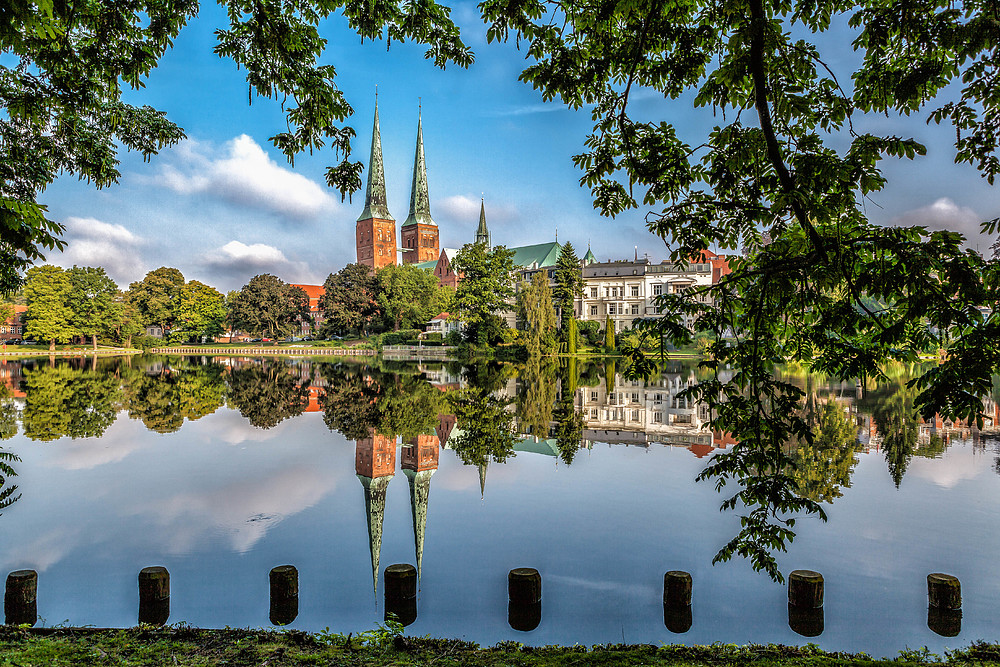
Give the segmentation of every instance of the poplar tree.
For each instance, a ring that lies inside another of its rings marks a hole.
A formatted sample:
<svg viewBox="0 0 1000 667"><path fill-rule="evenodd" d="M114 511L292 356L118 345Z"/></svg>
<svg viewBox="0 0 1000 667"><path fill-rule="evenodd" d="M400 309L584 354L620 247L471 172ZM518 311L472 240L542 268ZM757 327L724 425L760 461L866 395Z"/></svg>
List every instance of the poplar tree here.
<svg viewBox="0 0 1000 667"><path fill-rule="evenodd" d="M537 358L543 353L550 353L555 343L555 330L556 320L551 291L545 271L538 271L532 277L531 282L523 281L517 293L518 318L524 323L527 340L526 347L530 357Z"/></svg>
<svg viewBox="0 0 1000 667"><path fill-rule="evenodd" d="M568 323L574 316L574 305L576 298L583 296L584 283L582 275L582 268L579 260L571 243L567 242L562 246L557 261L554 277L555 284L552 290L554 303L559 308L560 318L560 325L564 340L569 341L569 330Z"/></svg>

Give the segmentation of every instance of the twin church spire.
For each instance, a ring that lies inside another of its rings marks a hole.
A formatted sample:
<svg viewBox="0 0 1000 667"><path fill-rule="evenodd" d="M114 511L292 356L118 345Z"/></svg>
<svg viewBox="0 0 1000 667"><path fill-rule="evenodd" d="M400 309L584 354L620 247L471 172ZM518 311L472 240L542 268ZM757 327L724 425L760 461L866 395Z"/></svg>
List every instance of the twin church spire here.
<svg viewBox="0 0 1000 667"><path fill-rule="evenodd" d="M368 178L364 211L358 219L356 229L357 262L371 267L376 270L390 264L396 264L396 237L395 222L388 210L377 104L376 100ZM419 115L411 190L409 215L401 227L400 248L403 263L416 263L437 260L439 253L439 238L437 225L431 218L422 130L422 119Z"/></svg>

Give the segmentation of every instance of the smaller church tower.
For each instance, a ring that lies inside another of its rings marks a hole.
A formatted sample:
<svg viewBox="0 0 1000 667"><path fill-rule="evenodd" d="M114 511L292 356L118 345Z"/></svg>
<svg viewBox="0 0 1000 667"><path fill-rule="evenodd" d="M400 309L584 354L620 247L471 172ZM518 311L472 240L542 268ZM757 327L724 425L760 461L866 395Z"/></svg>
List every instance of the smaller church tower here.
<svg viewBox="0 0 1000 667"><path fill-rule="evenodd" d="M378 110L376 97L372 139L365 204L365 208L357 220L356 233L357 262L377 270L389 264L396 264L396 238L395 221L388 211L380 135Z"/></svg>
<svg viewBox="0 0 1000 667"><path fill-rule="evenodd" d="M401 248L403 255L403 263L418 263L437 260L439 256L439 230L430 213L427 176L422 134L422 118L418 117L418 127L412 181L409 214L401 229Z"/></svg>
<svg viewBox="0 0 1000 667"><path fill-rule="evenodd" d="M484 199L481 202L481 208L479 224L477 229L475 243L477 244L484 243L487 249L491 249L490 234L486 222Z"/></svg>

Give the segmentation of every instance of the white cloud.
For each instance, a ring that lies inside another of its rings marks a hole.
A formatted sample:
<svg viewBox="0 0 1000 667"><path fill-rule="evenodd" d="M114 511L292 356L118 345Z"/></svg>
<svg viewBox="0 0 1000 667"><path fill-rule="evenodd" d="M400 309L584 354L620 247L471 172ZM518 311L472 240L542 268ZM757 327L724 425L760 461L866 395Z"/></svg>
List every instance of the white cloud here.
<svg viewBox="0 0 1000 667"><path fill-rule="evenodd" d="M218 248L203 255L200 263L217 278L229 278L235 280L237 285L243 284L255 274L270 273L288 282L313 283L318 277L311 271L306 263L288 259L282 251L276 247L261 243L247 244L234 240ZM233 281L225 281L227 285Z"/></svg>
<svg viewBox="0 0 1000 667"><path fill-rule="evenodd" d="M967 238L973 238L979 235L981 218L973 209L957 205L953 200L947 197L942 197L928 205L907 211L892 220L891 224L898 226L925 226L933 230L949 230L961 233Z"/></svg>
<svg viewBox="0 0 1000 667"><path fill-rule="evenodd" d="M67 248L59 255L54 255L50 258L54 263L68 267L73 265L103 267L111 278L121 286L143 277L144 265L138 249L146 243L145 239L136 235L121 225L107 223L94 218L69 217L65 219Z"/></svg>
<svg viewBox="0 0 1000 667"><path fill-rule="evenodd" d="M433 202L432 212L436 215L440 214L442 218L452 220L460 225L475 228L478 224L481 205L483 201L476 197L464 195L453 195ZM493 202L486 200L485 205L487 224L491 225L495 222L509 222L519 219L518 211L508 204Z"/></svg>
<svg viewBox="0 0 1000 667"><path fill-rule="evenodd" d="M162 168L157 183L180 194L186 195L204 193L250 208L263 208L294 219L310 219L336 207L336 200L327 193L324 187L276 162L249 135L243 134L226 143L225 155L212 157L205 154L211 152L209 147L190 140L183 142L171 153L178 161L178 165L167 165Z"/></svg>

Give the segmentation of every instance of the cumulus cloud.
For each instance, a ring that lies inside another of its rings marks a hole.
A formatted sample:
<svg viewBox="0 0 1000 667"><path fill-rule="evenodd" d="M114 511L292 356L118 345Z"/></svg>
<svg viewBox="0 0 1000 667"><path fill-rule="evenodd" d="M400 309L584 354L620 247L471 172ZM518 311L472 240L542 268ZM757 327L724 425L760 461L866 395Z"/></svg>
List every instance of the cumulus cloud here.
<svg viewBox="0 0 1000 667"><path fill-rule="evenodd" d="M336 202L321 185L272 160L263 149L249 135L243 134L225 143L224 155L214 156L210 147L188 139L171 152L178 162L162 167L157 183L182 195L203 193L250 208L263 208L292 219L311 219L336 207Z"/></svg>
<svg viewBox="0 0 1000 667"><path fill-rule="evenodd" d="M292 261L277 247L261 243L247 244L234 240L201 256L201 265L209 272L227 284L235 280L238 285L244 283L255 274L269 273L279 277L287 282L299 282L308 283L315 282L317 278L305 262Z"/></svg>
<svg viewBox="0 0 1000 667"><path fill-rule="evenodd" d="M140 247L146 244L146 240L134 234L122 225L107 223L94 218L69 217L65 220L67 248L59 255L54 254L51 258L54 263L68 267L73 265L103 267L111 278L122 286L143 276L144 264L139 254Z"/></svg>
<svg viewBox="0 0 1000 667"><path fill-rule="evenodd" d="M432 213L446 219L452 220L461 225L475 228L478 224L482 200L476 197L464 195L454 195L435 201ZM487 223L500 222L509 222L515 220L519 217L517 211L508 204L486 201L485 203Z"/></svg>
<svg viewBox="0 0 1000 667"><path fill-rule="evenodd" d="M915 225L924 226L936 230L949 230L961 233L967 238L972 238L979 235L981 218L973 209L957 205L953 200L947 197L942 197L928 205L907 211L892 220L892 224L898 226L911 226Z"/></svg>

